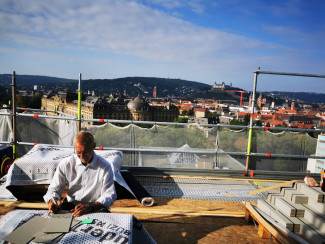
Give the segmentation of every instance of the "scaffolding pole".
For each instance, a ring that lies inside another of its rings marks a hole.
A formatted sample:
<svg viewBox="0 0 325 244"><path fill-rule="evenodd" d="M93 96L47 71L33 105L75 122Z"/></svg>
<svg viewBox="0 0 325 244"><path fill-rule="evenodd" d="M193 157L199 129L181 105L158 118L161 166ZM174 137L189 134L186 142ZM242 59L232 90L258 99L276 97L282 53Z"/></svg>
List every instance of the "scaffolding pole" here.
<svg viewBox="0 0 325 244"><path fill-rule="evenodd" d="M248 142L247 149L247 155L246 160L245 175L248 170L249 168L251 150L251 146L253 129L253 123L254 111L256 94L256 90L257 82L258 72L255 72L254 77L254 82L252 98L251 110L249 128Z"/></svg>
<svg viewBox="0 0 325 244"><path fill-rule="evenodd" d="M13 136L12 140L13 154L13 158L16 159L18 154L17 149L16 129L16 115L17 117L16 110L16 78L15 71L13 71L12 82L11 87L12 85L12 122Z"/></svg>
<svg viewBox="0 0 325 244"><path fill-rule="evenodd" d="M81 117L82 117L81 110L82 93L81 88L81 73L79 73L79 77L78 90L78 132L81 131L81 122L82 124Z"/></svg>

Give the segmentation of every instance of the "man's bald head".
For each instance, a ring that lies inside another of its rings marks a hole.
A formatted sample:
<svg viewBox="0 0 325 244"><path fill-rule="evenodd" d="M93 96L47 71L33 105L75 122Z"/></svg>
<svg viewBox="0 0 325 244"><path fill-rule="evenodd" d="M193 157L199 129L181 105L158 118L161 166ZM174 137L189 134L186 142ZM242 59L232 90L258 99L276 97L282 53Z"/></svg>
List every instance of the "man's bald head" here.
<svg viewBox="0 0 325 244"><path fill-rule="evenodd" d="M95 143L94 138L94 137L91 132L85 131L81 131L75 136L74 140L74 144L78 143L78 144L90 146L94 144Z"/></svg>
<svg viewBox="0 0 325 244"><path fill-rule="evenodd" d="M76 136L74 140L74 142L75 152L77 156L81 161L82 163L86 165L90 163L92 161L94 153L94 148L95 150L96 145L94 141L94 137L90 132L86 131L80 131Z"/></svg>

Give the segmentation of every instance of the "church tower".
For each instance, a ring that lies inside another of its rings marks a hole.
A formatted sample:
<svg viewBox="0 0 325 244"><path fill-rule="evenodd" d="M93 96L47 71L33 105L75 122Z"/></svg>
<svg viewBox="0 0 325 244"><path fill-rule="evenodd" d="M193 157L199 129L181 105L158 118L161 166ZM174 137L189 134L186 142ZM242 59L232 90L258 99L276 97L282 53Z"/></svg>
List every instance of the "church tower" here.
<svg viewBox="0 0 325 244"><path fill-rule="evenodd" d="M153 90L153 97L156 98L157 98L157 90L156 85Z"/></svg>
<svg viewBox="0 0 325 244"><path fill-rule="evenodd" d="M260 95L258 99L257 100L257 105L260 110L262 107L262 93L260 93Z"/></svg>
<svg viewBox="0 0 325 244"><path fill-rule="evenodd" d="M250 93L249 100L249 108L251 108L252 104L252 93Z"/></svg>

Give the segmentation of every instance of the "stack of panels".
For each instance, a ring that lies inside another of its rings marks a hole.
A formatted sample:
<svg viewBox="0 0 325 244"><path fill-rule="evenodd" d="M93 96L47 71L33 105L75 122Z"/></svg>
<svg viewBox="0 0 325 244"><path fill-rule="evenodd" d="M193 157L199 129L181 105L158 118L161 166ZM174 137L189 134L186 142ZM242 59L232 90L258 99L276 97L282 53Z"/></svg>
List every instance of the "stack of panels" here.
<svg viewBox="0 0 325 244"><path fill-rule="evenodd" d="M310 243L325 243L325 195L319 187L310 187L303 183L297 183L292 187L286 187L282 188L280 193L269 193L266 200L258 200L257 207L271 217L281 225L292 231L301 235Z"/></svg>

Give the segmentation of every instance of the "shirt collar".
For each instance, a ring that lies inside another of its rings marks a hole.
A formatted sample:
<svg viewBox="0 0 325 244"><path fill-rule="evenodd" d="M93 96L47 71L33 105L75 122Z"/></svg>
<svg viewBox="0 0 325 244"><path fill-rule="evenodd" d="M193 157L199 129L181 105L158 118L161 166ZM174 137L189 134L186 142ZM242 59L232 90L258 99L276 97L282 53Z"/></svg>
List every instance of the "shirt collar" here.
<svg viewBox="0 0 325 244"><path fill-rule="evenodd" d="M97 154L94 152L92 161L90 161L92 162L85 167L95 167L97 162L97 158L98 158ZM76 165L79 166L84 166L81 161L77 156L75 153L74 156L76 159Z"/></svg>

